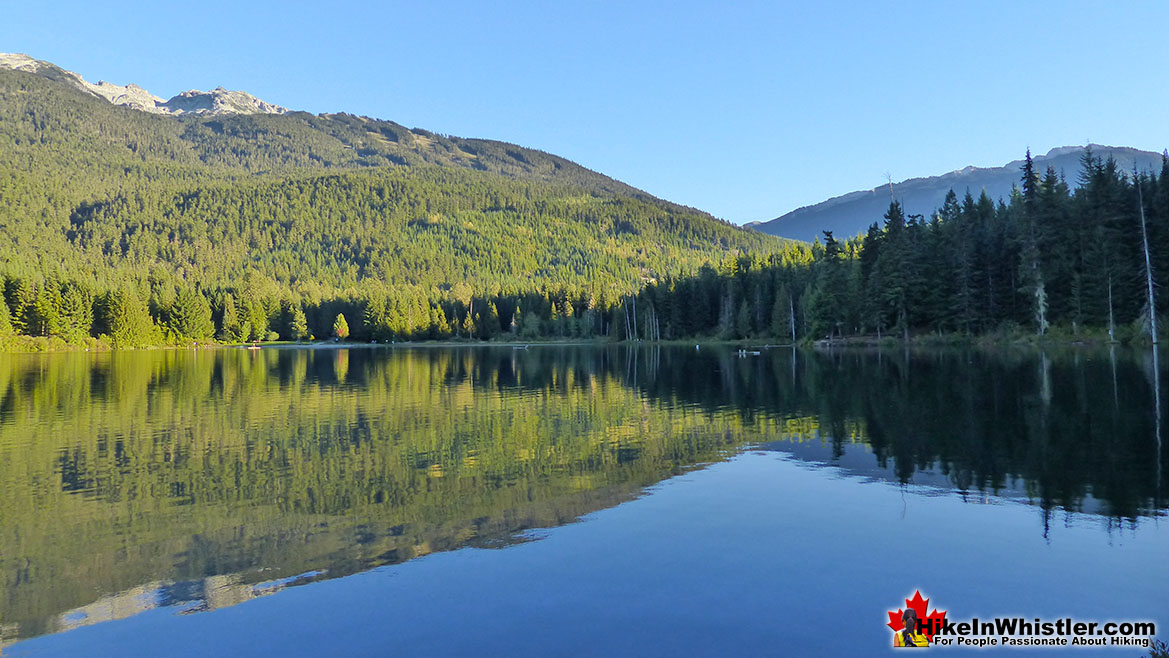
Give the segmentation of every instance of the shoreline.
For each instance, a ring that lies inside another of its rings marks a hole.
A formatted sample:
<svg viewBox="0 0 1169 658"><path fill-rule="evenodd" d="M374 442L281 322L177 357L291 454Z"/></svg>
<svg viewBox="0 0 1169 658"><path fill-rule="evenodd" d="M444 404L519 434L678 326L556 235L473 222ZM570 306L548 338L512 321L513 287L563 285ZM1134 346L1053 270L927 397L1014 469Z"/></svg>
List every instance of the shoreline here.
<svg viewBox="0 0 1169 658"><path fill-rule="evenodd" d="M190 345L163 345L132 347L117 347L96 341L79 345L47 340L40 337L23 337L12 344L0 344L0 354L37 354L129 352L140 351L262 350L281 349L331 350L336 349L417 349L470 347L474 348L509 347L520 350L536 347L600 347L609 346L722 347L752 350L793 349L828 351L839 349L884 350L899 348L1016 348L1041 350L1047 348L1146 348L1154 346L1146 337L1138 337L1143 340L1111 341L1098 336L1046 337L1010 335L1004 336L967 336L930 334L910 337L908 341L895 337L851 336L841 338L769 343L759 339L728 339L704 338L659 340L615 341L604 338L593 339L478 341L452 340L400 341L388 343L319 341L309 342L278 341L257 343L202 343Z"/></svg>

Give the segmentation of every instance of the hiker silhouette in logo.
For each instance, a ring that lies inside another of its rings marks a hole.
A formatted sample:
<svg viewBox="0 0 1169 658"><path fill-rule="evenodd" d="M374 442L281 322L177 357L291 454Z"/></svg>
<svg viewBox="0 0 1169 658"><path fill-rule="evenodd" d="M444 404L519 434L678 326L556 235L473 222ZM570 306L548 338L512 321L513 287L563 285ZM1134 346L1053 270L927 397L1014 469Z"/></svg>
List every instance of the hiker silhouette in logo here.
<svg viewBox="0 0 1169 658"><path fill-rule="evenodd" d="M896 633L894 637L894 647L926 647L930 644L928 638L923 634L918 632L918 622L917 613L911 608L907 608L902 615L902 620L904 624L904 628Z"/></svg>

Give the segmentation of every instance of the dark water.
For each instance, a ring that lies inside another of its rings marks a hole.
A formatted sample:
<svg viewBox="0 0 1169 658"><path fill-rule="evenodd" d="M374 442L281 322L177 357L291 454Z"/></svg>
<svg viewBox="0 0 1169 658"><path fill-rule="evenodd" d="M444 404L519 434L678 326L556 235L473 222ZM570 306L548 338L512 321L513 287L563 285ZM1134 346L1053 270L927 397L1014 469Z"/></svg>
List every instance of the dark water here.
<svg viewBox="0 0 1169 658"><path fill-rule="evenodd" d="M795 352L784 349L740 356L733 350L678 348L477 347L444 349L236 350L0 357L0 646L4 655L872 655L892 644L887 615L918 589L956 617L1008 615L1158 621L1169 636L1169 480L1159 412L1168 376L1148 353L1071 350L1051 352ZM1131 648L1103 650L1104 655L1142 655Z"/></svg>

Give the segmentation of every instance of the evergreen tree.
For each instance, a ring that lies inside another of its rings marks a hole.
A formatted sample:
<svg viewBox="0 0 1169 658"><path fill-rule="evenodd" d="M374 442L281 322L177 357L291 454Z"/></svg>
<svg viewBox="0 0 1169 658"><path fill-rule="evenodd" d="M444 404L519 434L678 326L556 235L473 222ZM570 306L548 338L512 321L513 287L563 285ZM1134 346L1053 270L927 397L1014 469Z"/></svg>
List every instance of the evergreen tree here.
<svg viewBox="0 0 1169 658"><path fill-rule="evenodd" d="M374 340L388 341L396 339L394 329L399 323L390 319L391 304L386 296L382 294L375 294L374 298L364 300L363 323L367 331Z"/></svg>
<svg viewBox="0 0 1169 658"><path fill-rule="evenodd" d="M251 330L241 339L255 341L266 340L269 330L269 316L264 300L253 296L244 297L244 303L241 316L245 325Z"/></svg>
<svg viewBox="0 0 1169 658"><path fill-rule="evenodd" d="M91 336L94 322L94 297L90 289L75 282L68 282L61 285L58 328L60 337L67 342L76 344Z"/></svg>
<svg viewBox="0 0 1169 658"><path fill-rule="evenodd" d="M251 334L251 327L245 318L241 317L236 305L235 298L231 293L224 293L222 300L222 311L219 336L221 340L231 343L238 343L247 341Z"/></svg>
<svg viewBox="0 0 1169 658"><path fill-rule="evenodd" d="M25 313L25 323L27 332L34 336L61 336L60 315L61 300L60 291L57 283L49 279L37 288L32 305L26 306Z"/></svg>
<svg viewBox="0 0 1169 658"><path fill-rule="evenodd" d="M834 237L831 231L824 231L825 242L817 258L814 267L815 272L808 304L813 333L817 336L830 337L842 332L847 323L847 304L849 281L849 270L845 251L842 246Z"/></svg>
<svg viewBox="0 0 1169 658"><path fill-rule="evenodd" d="M309 333L306 315L299 304L293 304L291 312L291 319L289 323L289 329L290 339L296 341L301 341L305 340L309 337Z"/></svg>
<svg viewBox="0 0 1169 658"><path fill-rule="evenodd" d="M751 318L747 302L744 300L740 302L739 309L736 315L735 329L738 338L748 338L751 334Z"/></svg>
<svg viewBox="0 0 1169 658"><path fill-rule="evenodd" d="M0 296L0 338L6 338L12 336L15 330L12 325L10 311L7 302Z"/></svg>
<svg viewBox="0 0 1169 658"><path fill-rule="evenodd" d="M436 305L431 307L431 325L430 338L440 340L445 339L450 337L452 333L451 327L445 312L441 306Z"/></svg>
<svg viewBox="0 0 1169 658"><path fill-rule="evenodd" d="M118 347L139 347L154 344L157 340L156 330L146 306L132 286L124 285L106 295L102 308L103 312L102 322L112 343Z"/></svg>
<svg viewBox="0 0 1169 658"><path fill-rule="evenodd" d="M879 337L887 330L888 322L884 299L884 285L883 270L877 266L881 262L882 246L885 241L885 234L874 221L862 241L859 263L863 294L861 311L862 315L861 326L866 330L876 331Z"/></svg>
<svg viewBox="0 0 1169 658"><path fill-rule="evenodd" d="M501 330L499 315L495 302L488 302L479 323L481 338L486 339L490 339L494 338L500 334Z"/></svg>
<svg viewBox="0 0 1169 658"><path fill-rule="evenodd" d="M210 305L206 297L191 287L184 287L178 293L170 304L167 314L167 328L176 338L202 341L210 339L214 333L214 328Z"/></svg>
<svg viewBox="0 0 1169 658"><path fill-rule="evenodd" d="M892 324L908 336L911 319L909 314L911 303L911 276L909 263L912 256L912 244L906 229L905 219L901 204L896 201L892 201L885 215L884 242L877 264L882 284L880 292L883 313L890 318Z"/></svg>
<svg viewBox="0 0 1169 658"><path fill-rule="evenodd" d="M794 342L795 338L792 334L791 316L793 312L794 305L787 282L781 284L775 296L770 318L770 335L776 338L789 338Z"/></svg>
<svg viewBox="0 0 1169 658"><path fill-rule="evenodd" d="M29 334L28 319L32 311L32 307L35 300L36 291L26 277L9 277L6 282L5 289L5 295L7 303L11 311L11 321L17 333L24 334Z"/></svg>
<svg viewBox="0 0 1169 658"><path fill-rule="evenodd" d="M1024 295L1032 300L1033 315L1038 335L1044 335L1049 325L1047 318L1048 304L1044 279L1040 262L1039 246L1040 242L1039 227L1039 181L1034 169L1029 148L1022 168L1021 237L1022 242L1020 269Z"/></svg>
<svg viewBox="0 0 1169 658"><path fill-rule="evenodd" d="M476 334L476 326L473 315L473 306L468 308L464 316L463 322L461 324L463 334L468 338L474 338Z"/></svg>

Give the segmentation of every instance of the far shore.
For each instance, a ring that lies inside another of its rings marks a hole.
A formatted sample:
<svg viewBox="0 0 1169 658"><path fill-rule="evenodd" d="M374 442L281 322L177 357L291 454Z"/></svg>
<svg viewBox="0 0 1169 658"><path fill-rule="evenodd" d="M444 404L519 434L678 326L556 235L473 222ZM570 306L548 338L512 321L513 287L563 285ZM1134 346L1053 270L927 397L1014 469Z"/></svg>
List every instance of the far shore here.
<svg viewBox="0 0 1169 658"><path fill-rule="evenodd" d="M1137 336L1125 341L1109 341L1106 335L1058 335L1041 337L1019 334L968 336L949 334L917 334L905 341L901 336L849 336L829 339L767 342L763 339L735 339L701 338L662 340L615 341L603 337L591 339L481 340L450 339L440 340L378 342L339 341L333 340L305 342L279 341L252 343L219 343L215 342L135 347L117 347L95 339L83 344L70 344L59 340L18 336L0 345L0 354L27 354L161 350L177 351L298 349L311 350L400 348L405 349L474 347L478 348L509 347L519 350L537 347L596 347L625 345L703 347L731 347L751 352L776 348L825 350L844 349L865 349L999 347L1029 349L1056 348L1151 347L1148 336Z"/></svg>

